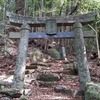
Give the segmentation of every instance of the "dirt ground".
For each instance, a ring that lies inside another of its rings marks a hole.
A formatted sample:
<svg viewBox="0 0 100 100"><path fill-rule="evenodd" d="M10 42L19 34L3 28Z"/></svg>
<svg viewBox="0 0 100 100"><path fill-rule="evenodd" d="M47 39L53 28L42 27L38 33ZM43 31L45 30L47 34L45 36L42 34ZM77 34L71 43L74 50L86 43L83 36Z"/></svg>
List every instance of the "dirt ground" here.
<svg viewBox="0 0 100 100"><path fill-rule="evenodd" d="M49 59L45 62L46 66L41 65L37 63L36 65L35 63L35 68L31 69L31 73L30 71L27 71L26 75L25 76L25 83L29 85L24 89L29 89L31 91L29 95L27 96L28 100L84 100L84 95L80 88L79 78L76 72L76 70L73 64L73 62L69 63L63 60L51 60ZM14 71L15 64L16 62L17 46L13 45L11 45L8 49L11 55L11 57L5 57L4 54L0 53L0 83L5 82L3 81L10 83L8 84L12 84L12 82ZM58 81L53 81L53 85L49 86L38 85L42 82L38 80L37 81L37 76L42 72L48 72L50 73L59 75L62 78ZM89 60L89 67L92 81L96 82L100 82L100 67L96 65L96 59L92 60ZM60 92L55 91L55 87L57 87L58 86L65 86L68 91L66 92L64 92L60 91ZM3 98L6 97L2 94L0 94L0 100L19 100L19 98L5 99ZM28 59L27 62L26 66L30 66L31 63ZM73 57L72 56L68 56L68 60L73 59ZM11 87L11 85L5 88L3 89L10 89ZM29 69L25 69L27 70Z"/></svg>

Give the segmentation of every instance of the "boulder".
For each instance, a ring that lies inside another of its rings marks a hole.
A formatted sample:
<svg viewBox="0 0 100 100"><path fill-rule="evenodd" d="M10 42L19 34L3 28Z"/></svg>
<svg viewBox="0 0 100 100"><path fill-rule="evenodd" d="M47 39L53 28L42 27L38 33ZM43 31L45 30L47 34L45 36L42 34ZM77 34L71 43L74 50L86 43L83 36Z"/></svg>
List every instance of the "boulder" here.
<svg viewBox="0 0 100 100"><path fill-rule="evenodd" d="M27 96L22 95L20 98L20 100L28 100Z"/></svg>
<svg viewBox="0 0 100 100"><path fill-rule="evenodd" d="M59 85L55 87L54 90L54 91L58 93L62 93L66 94L70 96L73 96L73 91L67 89L67 87L63 85Z"/></svg>
<svg viewBox="0 0 100 100"><path fill-rule="evenodd" d="M0 94L5 94L5 95L10 97L13 98L18 98L23 94L19 91L21 90L14 89L10 89L12 90L0 90Z"/></svg>
<svg viewBox="0 0 100 100"><path fill-rule="evenodd" d="M77 62L70 62L72 63L67 63L65 66L64 70L64 74L77 75L78 75L78 71Z"/></svg>
<svg viewBox="0 0 100 100"><path fill-rule="evenodd" d="M40 81L36 81L33 83L37 86L44 87L48 87L48 88L53 86L54 84L54 82L44 82Z"/></svg>
<svg viewBox="0 0 100 100"><path fill-rule="evenodd" d="M85 100L100 100L100 84L96 83L94 84L92 81L91 83L87 83L85 86Z"/></svg>
<svg viewBox="0 0 100 100"><path fill-rule="evenodd" d="M47 72L43 72L41 73L37 76L37 80L44 81L58 81L62 78L57 74L55 74Z"/></svg>
<svg viewBox="0 0 100 100"><path fill-rule="evenodd" d="M55 92L59 92L64 93L66 90L66 86L60 85L59 85L55 87L54 90Z"/></svg>
<svg viewBox="0 0 100 100"><path fill-rule="evenodd" d="M4 97L0 98L0 100L11 100L11 98L7 97Z"/></svg>
<svg viewBox="0 0 100 100"><path fill-rule="evenodd" d="M44 59L42 51L37 48L33 48L33 52L29 54L30 56L31 61L32 63L35 62L39 61L44 62L45 61L45 57Z"/></svg>
<svg viewBox="0 0 100 100"><path fill-rule="evenodd" d="M61 57L60 58L60 53L55 49L52 48L48 50L48 54L53 58L56 59L60 59Z"/></svg>

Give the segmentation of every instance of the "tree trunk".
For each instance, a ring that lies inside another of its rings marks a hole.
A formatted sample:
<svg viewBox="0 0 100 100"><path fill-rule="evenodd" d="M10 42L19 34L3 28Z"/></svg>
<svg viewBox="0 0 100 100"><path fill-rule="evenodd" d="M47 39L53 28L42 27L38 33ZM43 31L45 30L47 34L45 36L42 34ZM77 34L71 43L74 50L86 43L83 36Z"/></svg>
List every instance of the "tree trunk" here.
<svg viewBox="0 0 100 100"><path fill-rule="evenodd" d="M100 28L98 34L98 38L99 48L99 52L100 50Z"/></svg>
<svg viewBox="0 0 100 100"><path fill-rule="evenodd" d="M16 3L15 8L15 13L19 14L24 15L25 11L25 0L16 0L15 3Z"/></svg>
<svg viewBox="0 0 100 100"><path fill-rule="evenodd" d="M31 15L30 16L34 17L35 5L35 0L31 0L32 4Z"/></svg>
<svg viewBox="0 0 100 100"><path fill-rule="evenodd" d="M44 0L40 0L40 7L39 11L40 9L39 13L39 17L43 17L43 10L44 4Z"/></svg>

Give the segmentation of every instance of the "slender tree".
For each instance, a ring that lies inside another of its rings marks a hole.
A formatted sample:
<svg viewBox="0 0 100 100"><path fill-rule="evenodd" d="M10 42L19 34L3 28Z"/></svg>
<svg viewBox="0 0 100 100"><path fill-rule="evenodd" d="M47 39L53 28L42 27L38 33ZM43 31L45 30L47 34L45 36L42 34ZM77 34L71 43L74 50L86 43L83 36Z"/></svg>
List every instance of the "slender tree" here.
<svg viewBox="0 0 100 100"><path fill-rule="evenodd" d="M25 13L25 1L27 0L16 0L15 3L16 3L15 8L15 13L24 15Z"/></svg>

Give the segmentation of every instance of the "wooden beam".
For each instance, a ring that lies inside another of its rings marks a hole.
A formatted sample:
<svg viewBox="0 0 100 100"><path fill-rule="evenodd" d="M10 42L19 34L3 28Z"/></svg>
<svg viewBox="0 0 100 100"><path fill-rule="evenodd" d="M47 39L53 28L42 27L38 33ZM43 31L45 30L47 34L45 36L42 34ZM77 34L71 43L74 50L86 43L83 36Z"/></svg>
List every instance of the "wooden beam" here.
<svg viewBox="0 0 100 100"><path fill-rule="evenodd" d="M36 17L32 18L34 17L29 17L16 14L11 12L7 12L6 14L11 24L19 26L24 22L26 22L31 26L37 26L35 27L41 26L45 26L45 24L46 20L55 19L57 23L58 26L64 24L62 25L70 26L71 24L71 26L77 21L78 21L83 24L83 25L88 24L92 22L96 19L97 13L97 11L95 11L93 12L81 15L70 16L56 17L58 16L54 17Z"/></svg>
<svg viewBox="0 0 100 100"><path fill-rule="evenodd" d="M36 32L32 33L29 33L29 38L35 38L33 39L44 38L74 38L75 37L75 33L73 32L58 32L58 33L54 35L50 35L52 36L45 34L47 33L41 32ZM84 34L84 38L91 38L95 37L94 32L92 31L85 31ZM16 32L10 32L9 37L10 38L20 38L20 34L22 33Z"/></svg>

